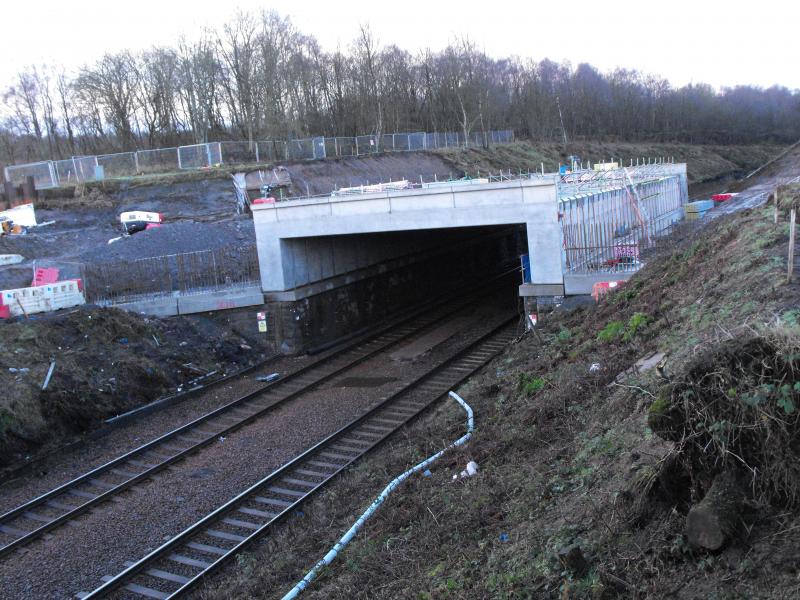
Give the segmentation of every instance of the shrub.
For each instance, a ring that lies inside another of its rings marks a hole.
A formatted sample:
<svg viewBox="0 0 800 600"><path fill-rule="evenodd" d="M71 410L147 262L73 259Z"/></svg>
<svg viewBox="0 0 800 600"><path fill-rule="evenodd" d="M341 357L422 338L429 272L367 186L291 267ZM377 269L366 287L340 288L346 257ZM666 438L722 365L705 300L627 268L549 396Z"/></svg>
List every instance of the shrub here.
<svg viewBox="0 0 800 600"><path fill-rule="evenodd" d="M625 324L621 321L611 321L599 332L597 339L600 341L607 343L614 341L623 335L625 331Z"/></svg>
<svg viewBox="0 0 800 600"><path fill-rule="evenodd" d="M527 395L531 395L541 390L545 387L547 382L544 378L534 376L520 373L519 378L519 389Z"/></svg>

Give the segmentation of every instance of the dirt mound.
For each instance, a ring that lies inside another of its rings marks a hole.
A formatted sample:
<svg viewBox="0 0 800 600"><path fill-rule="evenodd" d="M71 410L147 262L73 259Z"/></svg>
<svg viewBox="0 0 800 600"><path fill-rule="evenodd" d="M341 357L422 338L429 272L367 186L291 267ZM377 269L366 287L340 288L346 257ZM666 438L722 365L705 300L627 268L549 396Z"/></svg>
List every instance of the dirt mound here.
<svg viewBox="0 0 800 600"><path fill-rule="evenodd" d="M80 207L91 208L110 208L114 205L112 198L108 196L98 187L93 187L87 191L86 185L80 184L74 189L74 197L76 200L76 205Z"/></svg>
<svg viewBox="0 0 800 600"><path fill-rule="evenodd" d="M749 486L762 504L796 505L800 496L800 417L800 340L794 331L781 330L767 337L760 335L725 341L699 355L692 361L683 377L668 393L651 405L648 423L657 434L678 444L677 453L696 490L695 497L702 497L717 474L729 469L743 469L749 472Z"/></svg>
<svg viewBox="0 0 800 600"><path fill-rule="evenodd" d="M257 359L259 355L239 337L225 329L186 318L161 319L145 318L118 310L87 307L79 310L55 313L43 318L0 323L0 385L4 390L0 403L0 466L6 466L44 448L57 446L100 425L103 419L126 411L170 393L187 382L213 371L222 372ZM42 391L43 382L52 362L56 364L48 387Z"/></svg>
<svg viewBox="0 0 800 600"><path fill-rule="evenodd" d="M116 262L136 260L143 258L198 251L215 248L230 247L247 247L255 244L255 232L252 221L246 216L214 223L180 222L166 224L160 227L140 232L110 244L88 248L78 256L78 260L89 263Z"/></svg>

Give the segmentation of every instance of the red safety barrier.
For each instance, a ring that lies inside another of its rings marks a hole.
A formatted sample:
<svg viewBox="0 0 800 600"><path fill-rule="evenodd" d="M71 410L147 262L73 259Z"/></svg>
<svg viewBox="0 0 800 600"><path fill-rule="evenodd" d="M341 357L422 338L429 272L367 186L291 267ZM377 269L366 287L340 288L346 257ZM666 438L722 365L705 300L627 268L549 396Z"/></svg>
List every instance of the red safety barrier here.
<svg viewBox="0 0 800 600"><path fill-rule="evenodd" d="M0 303L0 319L5 319L10 318L10 307L6 306L5 306Z"/></svg>
<svg viewBox="0 0 800 600"><path fill-rule="evenodd" d="M592 296L596 302L599 302L599 299L611 291L621 286L625 283L625 280L616 280L618 281L599 282L594 284L592 288Z"/></svg>
<svg viewBox="0 0 800 600"><path fill-rule="evenodd" d="M727 201L736 196L738 193L722 193L720 194L716 194L711 196L711 200L718 202L722 202Z"/></svg>
<svg viewBox="0 0 800 600"><path fill-rule="evenodd" d="M267 197L269 198L257 198L251 201L251 204L270 204L275 203L275 198L271 197Z"/></svg>
<svg viewBox="0 0 800 600"><path fill-rule="evenodd" d="M148 230L161 227L162 225L159 223L150 223L145 226L145 230Z"/></svg>
<svg viewBox="0 0 800 600"><path fill-rule="evenodd" d="M34 275L31 286L32 287L40 286L54 283L58 281L59 275L59 268L37 268Z"/></svg>

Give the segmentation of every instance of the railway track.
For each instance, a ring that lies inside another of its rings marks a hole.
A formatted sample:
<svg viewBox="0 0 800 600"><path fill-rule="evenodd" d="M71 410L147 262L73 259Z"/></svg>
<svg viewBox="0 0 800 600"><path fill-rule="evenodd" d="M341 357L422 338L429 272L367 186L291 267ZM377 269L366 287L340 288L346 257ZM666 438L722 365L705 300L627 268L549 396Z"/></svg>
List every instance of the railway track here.
<svg viewBox="0 0 800 600"><path fill-rule="evenodd" d="M304 452L135 563L126 563L127 568L115 576L103 577L104 583L94 590L77 594L83 600L104 598L118 591L128 596L165 599L182 596L219 569L255 540L265 535L279 522L339 474L412 420L494 358L516 335L514 315L442 363L432 368L386 398L366 413Z"/></svg>
<svg viewBox="0 0 800 600"><path fill-rule="evenodd" d="M0 515L0 532L9 540L0 549L0 558L70 521L210 444L276 409L293 399L462 310L487 292L483 289L452 304L432 309L423 314L415 314L370 338L351 344L252 393L248 394L175 429L19 506Z"/></svg>

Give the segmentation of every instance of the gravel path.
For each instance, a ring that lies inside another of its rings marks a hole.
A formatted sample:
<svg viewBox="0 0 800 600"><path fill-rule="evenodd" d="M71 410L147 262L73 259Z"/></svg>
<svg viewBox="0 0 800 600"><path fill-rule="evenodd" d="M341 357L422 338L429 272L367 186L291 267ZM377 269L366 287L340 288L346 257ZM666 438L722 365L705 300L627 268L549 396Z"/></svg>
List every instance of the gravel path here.
<svg viewBox="0 0 800 600"><path fill-rule="evenodd" d="M103 575L118 573L123 567L124 561L137 559L308 447L344 425L399 387L446 358L498 322L500 314L508 314L508 301L501 307L496 303L465 310L439 324L453 334L441 343L409 360L395 360L379 355L255 422L109 502L74 522L72 526L56 530L51 538L30 545L0 562L0 577L3 581L2 598L67 598L79 591L92 589L99 584ZM117 433L117 453L161 431L175 426L174 420L166 427L161 413L142 427L129 427ZM26 498L51 486L27 477L27 483L19 481L13 491L3 490L3 505L15 504L15 499ZM78 455L62 460L59 474L77 474ZM95 456L94 465L114 455L114 451L106 445L103 460ZM458 320L462 326L454 331L452 320ZM415 345L413 337L400 345ZM160 421L154 430L151 421ZM88 448L82 451L91 456Z"/></svg>

